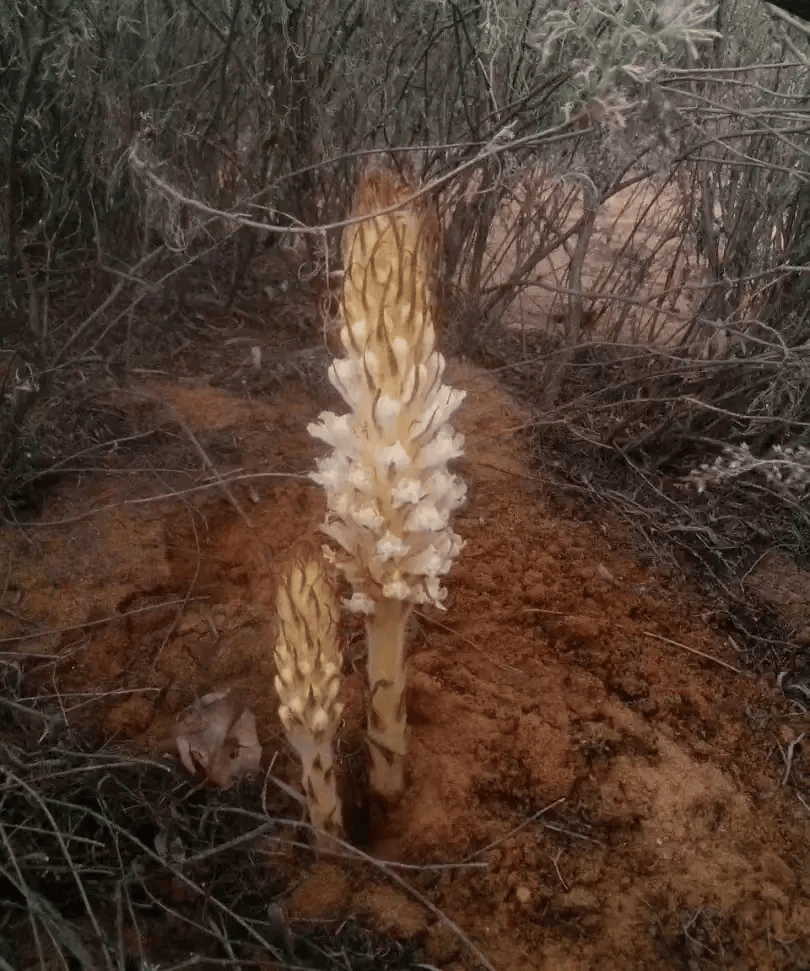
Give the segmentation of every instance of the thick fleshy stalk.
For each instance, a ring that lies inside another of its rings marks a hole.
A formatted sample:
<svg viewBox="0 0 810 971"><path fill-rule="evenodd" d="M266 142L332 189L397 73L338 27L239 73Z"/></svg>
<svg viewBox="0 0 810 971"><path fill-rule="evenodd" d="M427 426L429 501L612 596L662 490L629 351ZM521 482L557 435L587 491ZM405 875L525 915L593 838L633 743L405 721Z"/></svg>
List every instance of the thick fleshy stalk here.
<svg viewBox="0 0 810 971"><path fill-rule="evenodd" d="M340 687L340 655L337 636L338 601L320 551L303 547L296 554L280 582L277 595L279 635L274 657L278 673L274 682L280 700L279 715L287 736L302 763L302 783L307 799L312 824L335 836L341 829L341 811L336 789L332 746L343 708L337 700Z"/></svg>
<svg viewBox="0 0 810 971"><path fill-rule="evenodd" d="M376 602L374 615L367 619L368 678L371 692L367 729L370 757L370 780L376 792L388 799L394 798L403 790L405 781L404 771L407 743L407 732L405 694L406 682L405 655L405 637L407 620L412 608L409 603L391 598L384 598Z"/></svg>
<svg viewBox="0 0 810 971"><path fill-rule="evenodd" d="M404 645L406 623L413 604L431 603L440 608L446 595L439 579L447 573L463 543L448 525L451 512L465 499L465 484L447 469L448 462L462 454L463 437L454 433L449 421L465 395L442 384L445 360L437 350L433 319L437 230L430 209L411 201L393 214L371 217L352 227L344 239L345 269L341 339L345 354L331 365L328 377L352 411L342 417L326 411L308 431L334 448L332 454L320 460L312 478L326 489L328 510L324 531L340 548L333 558L354 587L348 608L366 614L369 659L371 782L377 792L389 799L403 790L406 741ZM363 216L409 199L414 189L383 169L368 174L357 193L354 216Z"/></svg>

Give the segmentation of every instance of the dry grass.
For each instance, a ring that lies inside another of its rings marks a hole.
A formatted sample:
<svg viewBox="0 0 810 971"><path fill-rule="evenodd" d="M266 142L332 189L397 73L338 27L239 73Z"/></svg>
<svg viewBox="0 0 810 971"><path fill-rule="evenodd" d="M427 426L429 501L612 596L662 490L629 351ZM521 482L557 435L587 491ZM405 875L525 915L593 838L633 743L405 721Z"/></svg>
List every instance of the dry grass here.
<svg viewBox="0 0 810 971"><path fill-rule="evenodd" d="M371 933L352 919L339 925L288 923L278 903L291 881L311 860L304 837L295 838L300 807L268 780L242 784L227 792L209 791L191 782L173 762L156 761L104 744L90 734L67 729L58 705L27 694L30 669L23 659L0 661L4 697L0 705L0 842L3 846L0 893L4 900L3 939L16 941L14 951L0 949L0 968L79 967L85 969L228 967L340 969L394 969L414 966L410 947Z"/></svg>

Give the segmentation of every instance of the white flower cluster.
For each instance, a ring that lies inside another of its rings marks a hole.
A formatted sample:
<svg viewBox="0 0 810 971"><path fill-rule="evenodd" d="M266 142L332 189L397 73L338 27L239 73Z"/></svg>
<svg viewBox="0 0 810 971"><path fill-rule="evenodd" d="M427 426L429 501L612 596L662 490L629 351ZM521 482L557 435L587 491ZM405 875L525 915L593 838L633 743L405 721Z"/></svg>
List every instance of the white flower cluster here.
<svg viewBox="0 0 810 971"><path fill-rule="evenodd" d="M440 607L446 595L439 578L448 572L463 543L448 526L450 514L465 500L465 483L447 470L447 463L462 454L463 436L454 433L449 421L466 394L442 384L445 360L433 347L433 324L424 326L421 341L427 345L428 354L419 354L403 337L393 337L387 349L391 353L384 365L371 341L365 341L366 325L362 319L352 324L350 340L343 340L349 354L331 365L328 377L353 412L342 416L327 411L307 430L333 447L333 454L319 460L312 478L326 489L329 513L324 530L347 553L337 559L353 586L355 594L348 603L349 609L370 614L380 597L416 603L429 602ZM364 348L352 354L351 346Z"/></svg>
<svg viewBox="0 0 810 971"><path fill-rule="evenodd" d="M699 492L703 492L709 484L720 485L748 473L760 474L774 490L796 501L801 500L810 490L810 446L774 446L767 458L758 458L752 454L747 444L726 446L722 455L718 456L711 464L705 463L690 472L689 480L697 486Z"/></svg>

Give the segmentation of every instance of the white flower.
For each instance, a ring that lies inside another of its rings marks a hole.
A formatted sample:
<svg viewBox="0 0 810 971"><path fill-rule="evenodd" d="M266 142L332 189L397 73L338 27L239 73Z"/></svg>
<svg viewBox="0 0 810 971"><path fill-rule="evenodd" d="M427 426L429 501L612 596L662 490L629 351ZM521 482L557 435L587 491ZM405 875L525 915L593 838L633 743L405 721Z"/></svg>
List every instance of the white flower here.
<svg viewBox="0 0 810 971"><path fill-rule="evenodd" d="M335 452L332 456L320 459L316 462L317 472L311 473L310 477L327 491L328 495L336 494L346 479L348 470L350 466L346 457Z"/></svg>
<svg viewBox="0 0 810 971"><path fill-rule="evenodd" d="M331 412L325 412L321 414L319 423L309 423L308 432L314 437L318 438L331 445L336 451L346 454L354 454L356 447L356 439L352 420L350 415L343 415L339 416Z"/></svg>
<svg viewBox="0 0 810 971"><path fill-rule="evenodd" d="M463 452L464 437L453 433L452 429L445 425L440 427L437 434L423 447L420 457L420 463L423 468L439 467L444 465L451 460L460 456Z"/></svg>
<svg viewBox="0 0 810 971"><path fill-rule="evenodd" d="M442 601L447 597L447 590L440 587L438 578L434 576L426 577L425 586L426 592L431 602L442 610Z"/></svg>
<svg viewBox="0 0 810 971"><path fill-rule="evenodd" d="M351 612L369 615L374 614L374 601L368 596L361 592L355 592L352 597L344 601L344 606Z"/></svg>
<svg viewBox="0 0 810 971"><path fill-rule="evenodd" d="M348 480L355 489L368 495L374 487L374 478L369 467L358 463L351 467L348 477Z"/></svg>
<svg viewBox="0 0 810 971"><path fill-rule="evenodd" d="M424 501L408 511L404 523L405 529L409 532L439 532L447 525L448 513L441 514L436 506L428 501Z"/></svg>
<svg viewBox="0 0 810 971"><path fill-rule="evenodd" d="M380 560L385 561L406 556L410 550L409 544L401 538L394 535L389 531L376 543L376 555Z"/></svg>
<svg viewBox="0 0 810 971"><path fill-rule="evenodd" d="M394 600L400 600L405 601L411 599L414 591L403 579L397 578L383 585L382 592L384 597Z"/></svg>
<svg viewBox="0 0 810 971"><path fill-rule="evenodd" d="M427 576L437 576L446 573L449 569L451 565L451 560L431 546L414 556L409 561L409 568L413 573L420 574Z"/></svg>
<svg viewBox="0 0 810 971"><path fill-rule="evenodd" d="M462 503L466 495L466 485L460 478L447 472L443 469L438 469L428 479L426 485L427 491L437 508L450 511Z"/></svg>
<svg viewBox="0 0 810 971"><path fill-rule="evenodd" d="M392 487L391 494L392 506L397 509L404 505L419 503L428 492L418 478L407 478L401 480Z"/></svg>
<svg viewBox="0 0 810 971"><path fill-rule="evenodd" d="M378 511L376 504L371 503L360 507L356 507L352 512L352 518L360 526L373 532L379 531L384 525L385 521Z"/></svg>

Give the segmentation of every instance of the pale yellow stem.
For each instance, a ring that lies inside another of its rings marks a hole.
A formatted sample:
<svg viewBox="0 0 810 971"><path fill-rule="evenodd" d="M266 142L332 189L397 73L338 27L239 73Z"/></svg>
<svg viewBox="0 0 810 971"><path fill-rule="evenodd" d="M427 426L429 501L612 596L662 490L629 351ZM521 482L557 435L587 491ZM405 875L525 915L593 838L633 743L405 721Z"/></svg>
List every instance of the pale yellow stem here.
<svg viewBox="0 0 810 971"><path fill-rule="evenodd" d="M413 606L400 600L382 599L375 602L375 614L367 620L368 670L370 693L368 734L371 758L370 781L372 788L387 800L397 796L404 790L404 761L407 749L405 687L406 682L404 653L406 622Z"/></svg>
<svg viewBox="0 0 810 971"><path fill-rule="evenodd" d="M327 742L314 746L312 751L307 753L302 759L302 782L308 800L311 825L321 828L330 834L339 835L341 831L341 812L336 790L333 758L330 744Z"/></svg>

